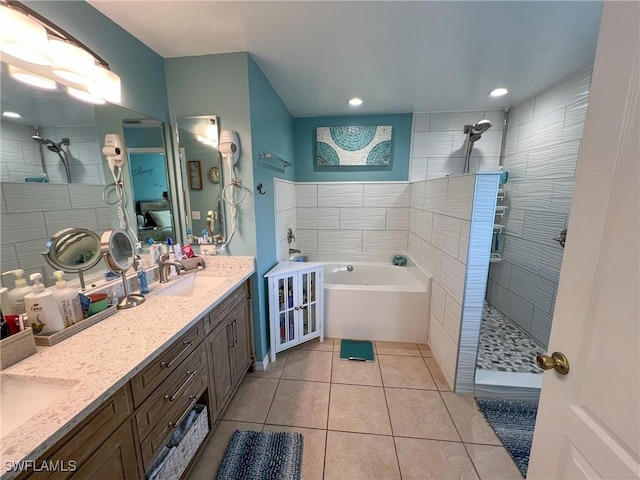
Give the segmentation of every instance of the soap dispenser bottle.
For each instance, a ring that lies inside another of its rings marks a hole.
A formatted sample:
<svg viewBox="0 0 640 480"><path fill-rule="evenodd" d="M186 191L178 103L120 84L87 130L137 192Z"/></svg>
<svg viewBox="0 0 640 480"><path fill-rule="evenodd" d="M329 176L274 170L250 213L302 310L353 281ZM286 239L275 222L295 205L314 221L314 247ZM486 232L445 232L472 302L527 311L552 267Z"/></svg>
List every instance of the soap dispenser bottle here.
<svg viewBox="0 0 640 480"><path fill-rule="evenodd" d="M40 273L34 273L29 277L34 283L33 288L33 292L28 294L24 298L26 311L29 323L35 335L51 334L63 330L65 326L64 320L60 310L52 292L45 289L41 282L42 276Z"/></svg>
<svg viewBox="0 0 640 480"><path fill-rule="evenodd" d="M20 269L9 271L2 273L2 275L12 274L16 276L15 284L15 288L9 291L8 296L8 309L5 313L17 315L26 313L24 296L33 291L33 287L28 285L26 280L23 278L24 270Z"/></svg>
<svg viewBox="0 0 640 480"><path fill-rule="evenodd" d="M70 326L84 319L79 295L76 289L67 286L67 282L63 278L64 271L59 270L54 272L54 276L57 278L56 285L56 289L52 292L62 314L66 326Z"/></svg>

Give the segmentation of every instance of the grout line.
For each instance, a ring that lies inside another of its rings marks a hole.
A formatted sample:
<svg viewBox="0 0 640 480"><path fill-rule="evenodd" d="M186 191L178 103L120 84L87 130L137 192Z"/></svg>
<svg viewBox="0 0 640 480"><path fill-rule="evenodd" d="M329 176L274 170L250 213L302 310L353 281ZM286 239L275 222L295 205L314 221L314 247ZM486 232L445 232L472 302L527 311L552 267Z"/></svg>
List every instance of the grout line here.
<svg viewBox="0 0 640 480"><path fill-rule="evenodd" d="M330 383L329 381L329 395L327 407L327 420L325 432L325 443L323 465L322 478L324 479L327 466L327 456L328 436L329 432L328 427L330 410L331 398L332 383L333 377L333 364L334 358L335 340L334 338L333 343L334 348L332 349L331 356Z"/></svg>
<svg viewBox="0 0 640 480"><path fill-rule="evenodd" d="M387 395L386 388L384 382L384 378L382 373L382 369L380 361L378 359L378 367L379 367L383 393L385 400L391 433L393 443L397 466L398 466L398 472L400 476L400 479L402 479L402 472L400 464L399 459L393 428ZM377 343L376 345L376 353L377 351Z"/></svg>

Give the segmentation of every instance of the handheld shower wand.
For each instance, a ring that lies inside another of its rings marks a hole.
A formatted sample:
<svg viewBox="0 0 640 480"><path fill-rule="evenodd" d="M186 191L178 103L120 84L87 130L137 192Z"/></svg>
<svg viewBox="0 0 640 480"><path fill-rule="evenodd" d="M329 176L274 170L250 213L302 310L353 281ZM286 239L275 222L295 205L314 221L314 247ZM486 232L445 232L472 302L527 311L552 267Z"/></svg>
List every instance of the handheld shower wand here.
<svg viewBox="0 0 640 480"><path fill-rule="evenodd" d="M69 146L70 142L69 138L62 138L60 142L56 143L51 140L47 138L42 137L39 135L33 135L32 139L39 144L46 147L50 151L56 153L64 167L68 183L72 183L70 167L67 153L61 146Z"/></svg>
<svg viewBox="0 0 640 480"><path fill-rule="evenodd" d="M491 121L484 119L473 125L464 125L464 133L467 134L467 140L465 156L465 161L463 169L463 173L469 173L470 161L470 156L473 148L473 144L481 138L482 134L492 126Z"/></svg>

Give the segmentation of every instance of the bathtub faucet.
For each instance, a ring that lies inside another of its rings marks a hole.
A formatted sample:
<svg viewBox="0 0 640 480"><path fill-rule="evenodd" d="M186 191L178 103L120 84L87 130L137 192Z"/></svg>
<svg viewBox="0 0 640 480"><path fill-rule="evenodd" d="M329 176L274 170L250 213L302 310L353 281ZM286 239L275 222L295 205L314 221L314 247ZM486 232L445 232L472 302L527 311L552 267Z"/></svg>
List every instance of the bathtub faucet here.
<svg viewBox="0 0 640 480"><path fill-rule="evenodd" d="M298 254L302 252L299 249L291 248L290 247L289 252L290 255L298 253Z"/></svg>

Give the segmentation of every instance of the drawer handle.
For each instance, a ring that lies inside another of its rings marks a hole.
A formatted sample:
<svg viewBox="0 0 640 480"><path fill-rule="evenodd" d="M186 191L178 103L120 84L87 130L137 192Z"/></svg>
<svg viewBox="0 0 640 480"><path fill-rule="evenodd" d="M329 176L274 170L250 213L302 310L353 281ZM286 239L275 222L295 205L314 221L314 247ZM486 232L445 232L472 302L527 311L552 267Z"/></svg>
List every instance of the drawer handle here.
<svg viewBox="0 0 640 480"><path fill-rule="evenodd" d="M227 331L227 336L229 340L230 338L230 342L228 345L229 349L230 348L234 346L234 341L233 336L234 335L229 335L229 329L231 326L231 333L233 334L233 325L231 321L226 327Z"/></svg>
<svg viewBox="0 0 640 480"><path fill-rule="evenodd" d="M177 397L178 395L181 391L194 376L195 376L197 372L198 371L195 370L191 371L187 371L187 378L178 388L172 395L165 395L164 398L165 400L174 401Z"/></svg>
<svg viewBox="0 0 640 480"><path fill-rule="evenodd" d="M176 428L179 426L187 415L195 405L200 397L197 395L195 395L188 398L192 401L187 408L176 422L169 422L169 427Z"/></svg>
<svg viewBox="0 0 640 480"><path fill-rule="evenodd" d="M234 347L238 344L237 325L237 318L234 318L233 320L234 338Z"/></svg>
<svg viewBox="0 0 640 480"><path fill-rule="evenodd" d="M172 360L167 363L166 361L161 362L161 366L167 368L171 368L171 367L178 358L182 355L192 346L194 342L192 341L184 341L183 343L184 347Z"/></svg>

